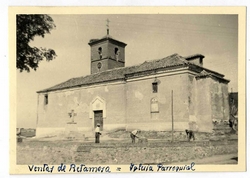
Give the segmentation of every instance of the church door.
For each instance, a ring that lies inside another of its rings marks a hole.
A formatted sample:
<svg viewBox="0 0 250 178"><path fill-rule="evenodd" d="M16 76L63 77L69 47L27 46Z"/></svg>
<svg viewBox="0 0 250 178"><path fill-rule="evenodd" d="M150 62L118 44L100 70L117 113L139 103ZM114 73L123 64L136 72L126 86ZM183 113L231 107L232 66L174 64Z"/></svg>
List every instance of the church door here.
<svg viewBox="0 0 250 178"><path fill-rule="evenodd" d="M96 128L98 123L100 124L100 129L102 132L103 128L103 111L101 110L99 111L94 111L94 128Z"/></svg>

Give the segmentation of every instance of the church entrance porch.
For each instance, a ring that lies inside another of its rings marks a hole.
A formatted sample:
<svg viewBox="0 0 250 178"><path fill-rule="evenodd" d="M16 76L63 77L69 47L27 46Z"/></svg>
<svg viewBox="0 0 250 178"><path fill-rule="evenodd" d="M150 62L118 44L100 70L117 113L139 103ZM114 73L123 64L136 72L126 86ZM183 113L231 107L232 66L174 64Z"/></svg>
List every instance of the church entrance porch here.
<svg viewBox="0 0 250 178"><path fill-rule="evenodd" d="M100 124L100 129L102 132L103 128L103 111L101 110L97 110L99 111L94 111L94 128L98 127L97 126L97 124Z"/></svg>

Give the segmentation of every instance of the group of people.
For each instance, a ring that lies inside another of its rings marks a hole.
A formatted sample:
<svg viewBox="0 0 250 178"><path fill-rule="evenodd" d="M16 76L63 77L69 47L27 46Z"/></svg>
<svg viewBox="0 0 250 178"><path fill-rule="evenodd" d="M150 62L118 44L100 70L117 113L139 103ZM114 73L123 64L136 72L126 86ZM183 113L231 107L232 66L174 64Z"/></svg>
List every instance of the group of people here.
<svg viewBox="0 0 250 178"><path fill-rule="evenodd" d="M137 139L141 138L138 136L141 132L139 129L137 130L132 130L134 131L130 132L130 136L132 141L132 144L134 144L137 137ZM100 143L100 137L101 133L100 128L100 124L97 124L97 127L95 129L95 143ZM191 130L187 130L187 128L185 131L189 142L191 139L195 140L195 136L193 131Z"/></svg>

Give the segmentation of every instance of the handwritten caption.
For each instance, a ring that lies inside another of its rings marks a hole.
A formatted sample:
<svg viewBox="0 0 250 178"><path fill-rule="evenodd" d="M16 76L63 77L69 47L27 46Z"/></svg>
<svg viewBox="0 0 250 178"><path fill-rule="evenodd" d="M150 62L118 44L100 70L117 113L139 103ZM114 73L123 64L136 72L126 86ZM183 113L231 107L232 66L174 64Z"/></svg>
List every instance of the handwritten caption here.
<svg viewBox="0 0 250 178"><path fill-rule="evenodd" d="M62 164L57 167L57 172L79 172L77 173L81 172L104 173L110 173L110 167L108 166L100 166L92 167L86 166L83 164L78 165L74 164L70 164L69 168L67 169L66 170L67 166L65 164L61 163ZM43 166L37 166L31 165L33 166L28 165L29 170L32 172L47 172L52 173L54 170L55 166L50 166L47 164L43 164Z"/></svg>
<svg viewBox="0 0 250 178"><path fill-rule="evenodd" d="M143 164L136 165L132 163L131 163L130 167L130 171L133 172L154 172L156 169L156 172L167 172L165 171L172 172L189 171L195 171L194 167L195 163L193 162L189 165L180 166L176 166L166 165L166 166L162 164L157 164L156 168L150 165L141 165Z"/></svg>
<svg viewBox="0 0 250 178"><path fill-rule="evenodd" d="M111 173L111 169L110 166L87 166L83 164L82 164L77 165L75 164L66 165L62 163L56 168L54 165L44 164L40 166L31 165L27 165L30 172L44 172L51 173L55 172L60 173L68 172L77 173ZM155 165L148 165L138 164L138 165L131 163L129 166L129 170L127 171L134 172L170 172L191 171L195 171L194 167L196 163L192 162L190 165L176 166L159 164ZM122 168L117 166L116 171L121 173L122 169Z"/></svg>

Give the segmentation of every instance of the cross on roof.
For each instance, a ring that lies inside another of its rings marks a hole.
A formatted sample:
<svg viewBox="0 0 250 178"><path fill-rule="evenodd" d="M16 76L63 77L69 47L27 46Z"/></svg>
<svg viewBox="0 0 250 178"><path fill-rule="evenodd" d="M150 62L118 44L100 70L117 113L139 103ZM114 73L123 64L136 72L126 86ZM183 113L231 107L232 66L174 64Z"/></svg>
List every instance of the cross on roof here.
<svg viewBox="0 0 250 178"><path fill-rule="evenodd" d="M109 19L106 20L107 24L108 25L106 25L109 30L109 21L110 23Z"/></svg>
<svg viewBox="0 0 250 178"><path fill-rule="evenodd" d="M110 22L108 18L106 21L107 22L106 27L107 25L107 35L109 35L109 22Z"/></svg>

